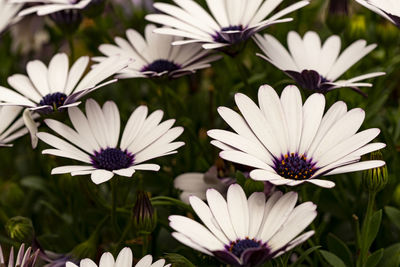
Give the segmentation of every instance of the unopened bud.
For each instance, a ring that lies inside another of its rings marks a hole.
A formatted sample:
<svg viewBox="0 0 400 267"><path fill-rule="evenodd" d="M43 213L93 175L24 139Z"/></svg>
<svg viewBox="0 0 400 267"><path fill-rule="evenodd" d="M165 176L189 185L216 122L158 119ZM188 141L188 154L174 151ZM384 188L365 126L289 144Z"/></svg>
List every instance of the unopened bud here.
<svg viewBox="0 0 400 267"><path fill-rule="evenodd" d="M346 27L347 26L349 10L348 9L348 0L330 0L329 3L328 11L326 19L326 23L329 28L333 33L338 34L342 32Z"/></svg>
<svg viewBox="0 0 400 267"><path fill-rule="evenodd" d="M388 177L387 166L385 165L380 167L367 170L366 169L363 173L363 182L367 189L372 192L378 192L383 189L386 185L388 181ZM370 154L368 160L383 160L383 157L381 152L379 151L375 151Z"/></svg>
<svg viewBox="0 0 400 267"><path fill-rule="evenodd" d="M156 213L151 203L147 193L143 191L138 191L137 196L136 202L133 208L133 223L136 230L139 234L149 234L153 231L156 226L157 222L157 218Z"/></svg>
<svg viewBox="0 0 400 267"><path fill-rule="evenodd" d="M9 219L6 224L5 227L8 234L11 238L19 242L31 242L33 238L34 234L34 229L32 223L32 221L28 218L20 216L16 216Z"/></svg>

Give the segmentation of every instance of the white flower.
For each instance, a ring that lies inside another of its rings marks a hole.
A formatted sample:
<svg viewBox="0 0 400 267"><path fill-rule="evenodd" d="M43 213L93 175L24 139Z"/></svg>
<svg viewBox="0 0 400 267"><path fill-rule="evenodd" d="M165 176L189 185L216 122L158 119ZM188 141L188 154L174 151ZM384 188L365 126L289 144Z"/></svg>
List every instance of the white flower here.
<svg viewBox="0 0 400 267"><path fill-rule="evenodd" d="M308 201L295 207L297 200L297 193L289 192L284 195L280 192L275 193L266 201L265 193L259 192L254 193L247 199L243 189L235 183L228 190L226 201L218 191L211 189L207 191L207 205L201 200L194 196L190 198L190 204L204 225L184 216L173 215L169 217L170 225L176 232L171 233L177 240L194 249L209 255L213 255L225 263L237 266L257 266L272 258L280 255L300 244L313 235L315 231L310 231L298 236L317 216L316 205Z"/></svg>
<svg viewBox="0 0 400 267"><path fill-rule="evenodd" d="M116 45L106 44L100 45L99 50L107 57L98 57L93 60L101 62L109 57L119 55L123 57L133 59L133 62L125 69L119 72L118 78L155 77L166 75L172 77L176 77L193 73L198 69L210 67L210 62L220 59L219 55L212 55L209 51L205 51L199 44L189 44L185 46L174 46L170 44L174 41L183 39L179 37L164 36L154 33L155 25L147 25L145 29L145 39L136 31L130 28L126 32L127 40L120 37L115 38Z"/></svg>
<svg viewBox="0 0 400 267"><path fill-rule="evenodd" d="M24 122L22 118L16 119L17 116L21 114L22 107L12 106L4 106L0 108L0 147L9 146L13 146L9 143L22 136L28 133L28 129L24 127ZM34 118L38 118L35 115Z"/></svg>
<svg viewBox="0 0 400 267"><path fill-rule="evenodd" d="M28 62L26 68L28 76L20 74L14 74L8 78L8 83L15 89L13 90L0 86L0 105L12 105L26 107L33 111L45 113L61 110L68 107L75 106L80 104L79 99L93 91L110 83L116 81L115 79L101 84L100 83L128 65L130 61L119 57L111 57L95 67L91 71L84 75L89 62L89 57L85 56L80 58L69 68L68 56L62 52L54 56L47 67L42 61L36 60Z"/></svg>
<svg viewBox="0 0 400 267"><path fill-rule="evenodd" d="M13 4L8 2L10 1L6 0L0 0L0 33L9 25L17 20L16 18L16 14L20 9L22 6L22 4Z"/></svg>
<svg viewBox="0 0 400 267"><path fill-rule="evenodd" d="M117 105L111 101L106 102L102 109L95 100L89 99L86 103L86 116L76 107L69 108L68 113L74 129L55 120L49 119L44 120L48 127L67 140L67 141L48 133L42 132L37 134L40 140L54 147L54 149L46 149L42 153L73 159L86 163L88 165L78 165L57 167L52 170L52 174L72 173L71 175L90 175L93 182L97 184L107 181L116 174L122 176L131 177L136 170L143 170L158 171L161 167L156 164L141 164L144 162L159 157L176 153L176 149L182 146L184 142L173 142L183 131L182 127L171 128L175 121L173 119L162 122L163 112L158 110L147 116L148 110L146 106L140 106L133 112L128 121L123 132L121 141L119 144L120 128L120 117Z"/></svg>
<svg viewBox="0 0 400 267"><path fill-rule="evenodd" d="M8 260L8 263L6 262L5 261L2 249L0 244L0 266L17 267L34 267L39 253L39 249L34 252L32 250L30 246L25 252L25 246L26 245L22 244L19 249L17 256L16 255L15 266L14 263L14 249L12 246L11 248Z"/></svg>
<svg viewBox="0 0 400 267"><path fill-rule="evenodd" d="M83 9L88 6L91 2L97 0L10 0L11 3L30 4L27 8L23 9L18 15L23 16L30 14L35 13L39 16L47 15L61 11L68 10L78 10Z"/></svg>
<svg viewBox="0 0 400 267"><path fill-rule="evenodd" d="M398 0L356 0L358 3L364 6L382 16L400 28L400 4Z"/></svg>
<svg viewBox="0 0 400 267"><path fill-rule="evenodd" d="M183 44L196 42L203 43L204 49L214 49L242 42L248 39L256 32L260 31L273 24L291 21L291 18L279 19L282 17L309 4L309 1L300 1L268 17L284 0L271 1L259 0L206 0L211 15L193 0L173 0L178 6L165 3L155 3L154 7L166 14L155 14L147 15L146 19L153 22L165 25L166 27L154 30L157 33L184 37L188 40L176 41L172 44Z"/></svg>
<svg viewBox="0 0 400 267"><path fill-rule="evenodd" d="M118 255L115 261L111 253L107 252L102 254L100 261L98 265L90 259L83 259L80 263L80 267L132 267L133 260L133 256L132 252L130 248L124 247L126 248L122 249ZM165 265L165 260L161 259L153 263L152 262L153 259L151 255L147 255L141 259L134 267L169 267L172 265L170 264ZM78 267L77 265L71 262L67 262L65 267Z"/></svg>
<svg viewBox="0 0 400 267"><path fill-rule="evenodd" d="M376 72L358 76L348 80L343 80L337 81L337 79L351 67L376 47L375 43L367 46L365 40L358 40L348 47L340 54L341 46L341 41L338 35L333 35L327 39L325 43L321 46L321 40L317 33L310 31L305 34L303 40L297 32L292 31L288 33L287 41L290 53L273 36L266 34L262 37L261 35L256 35L254 39L265 55L257 54L277 67L282 70L296 81L301 87L319 92L324 93L337 88L345 87L349 87L362 94L358 87L372 87L371 83L359 82L366 79L384 75L384 72Z"/></svg>
<svg viewBox="0 0 400 267"><path fill-rule="evenodd" d="M258 93L259 108L249 97L239 93L235 95L235 101L242 115L226 107L221 107L217 110L221 116L235 132L220 130L209 130L208 135L215 140L211 143L223 150L219 155L223 159L256 168L249 173L252 179L269 182L276 185L285 185L293 186L308 182L327 188L334 187L334 183L326 180L316 179L324 175L331 175L369 169L382 166L386 163L380 160L360 161L361 156L386 146L382 143L368 143L381 133L379 129L368 129L357 133L365 117L364 109L356 108L348 111L345 103L341 101L336 102L324 115L325 101L324 95L317 93L310 96L303 105L299 89L295 86L287 86L283 91L280 98L274 89L268 85L260 86Z"/></svg>

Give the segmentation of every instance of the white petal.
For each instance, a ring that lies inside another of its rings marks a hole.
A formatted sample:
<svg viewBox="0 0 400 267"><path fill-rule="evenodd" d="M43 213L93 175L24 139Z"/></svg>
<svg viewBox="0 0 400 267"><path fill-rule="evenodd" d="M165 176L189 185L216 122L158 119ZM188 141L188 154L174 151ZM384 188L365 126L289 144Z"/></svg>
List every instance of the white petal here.
<svg viewBox="0 0 400 267"><path fill-rule="evenodd" d="M101 169L100 169L93 171L91 175L91 180L96 184L100 184L105 182L111 179L114 175L114 173L113 172Z"/></svg>

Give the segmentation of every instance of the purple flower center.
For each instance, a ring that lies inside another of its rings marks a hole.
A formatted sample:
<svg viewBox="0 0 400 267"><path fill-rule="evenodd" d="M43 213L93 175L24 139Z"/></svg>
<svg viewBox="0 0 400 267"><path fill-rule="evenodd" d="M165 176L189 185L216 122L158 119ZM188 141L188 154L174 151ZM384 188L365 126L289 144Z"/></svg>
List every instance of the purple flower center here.
<svg viewBox="0 0 400 267"><path fill-rule="evenodd" d="M243 26L241 25L234 25L236 26L232 26L221 28L221 32L217 32L213 37L213 38L215 42L224 43L230 43L235 42L240 40L235 40L239 38L233 38L233 35L232 38L234 39L230 40L225 39L222 34L223 32L232 31L243 31Z"/></svg>
<svg viewBox="0 0 400 267"><path fill-rule="evenodd" d="M259 241L255 241L254 239L250 239L246 238L246 239L237 240L233 242L231 242L229 247L227 247L227 249L239 258L240 258L244 251L250 248L257 248L262 246L261 242Z"/></svg>
<svg viewBox="0 0 400 267"><path fill-rule="evenodd" d="M299 155L296 153L288 153L279 159L275 159L275 164L274 168L277 173L278 174L283 177L290 179L300 180L304 180L308 179L315 173L317 169L311 159L307 159L305 155Z"/></svg>
<svg viewBox="0 0 400 267"><path fill-rule="evenodd" d="M181 68L181 66L171 61L163 59L159 59L154 61L148 65L144 67L141 71L144 72L149 71L158 73L167 72L171 72L177 70Z"/></svg>
<svg viewBox="0 0 400 267"><path fill-rule="evenodd" d="M91 155L91 159L93 167L97 169L104 169L110 171L122 169L132 166L134 159L134 155L126 151L122 151L121 149L117 148L107 148L105 149L101 149L100 152L94 152L94 155Z"/></svg>
<svg viewBox="0 0 400 267"><path fill-rule="evenodd" d="M39 103L39 106L43 106L48 105L52 107L53 107L54 110L56 110L61 106L63 105L67 97L66 94L58 92L54 93L50 93L45 96L43 98Z"/></svg>

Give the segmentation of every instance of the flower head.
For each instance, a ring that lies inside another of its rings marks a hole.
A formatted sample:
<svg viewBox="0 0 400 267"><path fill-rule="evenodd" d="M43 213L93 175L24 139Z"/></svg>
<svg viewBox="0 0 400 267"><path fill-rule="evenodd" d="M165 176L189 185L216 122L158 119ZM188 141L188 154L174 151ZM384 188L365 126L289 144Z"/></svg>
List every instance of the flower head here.
<svg viewBox="0 0 400 267"><path fill-rule="evenodd" d="M34 267L36 263L37 255L38 257L39 249L34 252L32 250L30 246L25 252L25 246L26 245L22 244L19 249L17 256L16 255L15 266L14 263L14 249L15 248L11 247L10 254L8 259L8 263L6 263L4 257L2 249L0 244L0 266L17 267Z"/></svg>
<svg viewBox="0 0 400 267"><path fill-rule="evenodd" d="M219 155L223 159L255 168L250 174L251 179L269 182L276 185L286 185L293 186L308 182L324 187L334 187L334 183L326 180L316 179L322 176L351 172L379 167L385 165L384 161L378 160L360 161L362 155L386 147L383 143L370 143L380 132L379 128L368 129L357 133L365 117L365 113L360 107L348 111L345 103L340 101L331 106L324 116L325 102L324 95L317 93L310 96L303 105L300 90L295 86L287 86L283 91L280 98L274 89L268 85L260 86L258 93L259 107L247 96L239 93L235 95L235 101L242 115L226 107L221 107L217 110L221 116L235 132L220 130L209 130L208 135L214 139L213 144L223 150Z"/></svg>
<svg viewBox="0 0 400 267"><path fill-rule="evenodd" d="M132 267L133 260L133 256L132 252L130 248L124 247L126 248L122 249L118 255L116 261L111 253L107 252L102 255L100 259L99 265L98 265L90 259L84 259L80 261L80 266L95 267ZM161 259L153 263L152 264L153 259L151 255L147 255L141 259L135 266L136 267L170 267L170 264L165 265L165 260ZM65 267L78 267L77 265L71 262L67 262Z"/></svg>
<svg viewBox="0 0 400 267"><path fill-rule="evenodd" d="M186 217L175 215L169 217L171 227L176 231L172 234L177 240L194 249L209 255L213 255L225 263L237 266L257 266L272 258L280 255L300 244L313 235L314 230L298 236L317 216L316 207L312 202L307 202L295 207L297 200L297 193L289 192L284 195L280 192L275 193L266 201L265 193L259 192L254 193L247 199L243 190L239 185L235 184L229 187L226 201L218 191L211 189L207 191L207 199L208 205L194 195L190 199L190 204L204 225Z"/></svg>
<svg viewBox="0 0 400 267"><path fill-rule="evenodd" d="M232 1L230 0L207 0L207 5L211 13L211 15L193 0L174 0L178 6L165 3L155 3L154 7L166 14L155 14L147 15L146 19L153 22L167 26L154 31L157 33L184 37L188 39L176 41L172 44L183 44L196 42L203 43L203 48L208 49L213 49L225 47L245 41L257 32L262 30L273 24L281 23L291 21L290 17L282 19L280 18L309 4L309 1L300 1L270 16L273 11L284 1L282 0L275 1L255 0Z"/></svg>
<svg viewBox="0 0 400 267"><path fill-rule="evenodd" d="M341 42L339 36L333 35L327 39L323 45L317 33L310 31L306 33L302 39L297 32L292 31L288 34L287 41L290 53L273 36L266 34L262 37L261 35L257 35L254 39L265 55L257 54L278 68L282 70L296 81L301 87L321 93L325 93L337 88L349 87L362 94L358 87L372 87L372 84L359 81L379 76L384 75L384 72L377 72L361 75L348 80L338 80L347 70L375 48L375 44L366 46L366 40L358 40L348 47L340 54L341 46Z"/></svg>
<svg viewBox="0 0 400 267"><path fill-rule="evenodd" d="M16 16L17 12L21 9L22 5L23 4L15 4L11 3L7 0L0 0L0 33L12 23L16 21Z"/></svg>
<svg viewBox="0 0 400 267"><path fill-rule="evenodd" d="M364 6L385 18L400 28L400 3L396 0L356 0L358 3Z"/></svg>
<svg viewBox="0 0 400 267"><path fill-rule="evenodd" d="M94 100L90 99L86 101L86 116L76 106L68 109L69 117L75 129L55 120L49 119L44 120L48 127L67 140L67 141L48 133L41 132L36 135L46 143L54 147L54 149L46 149L42 153L73 159L86 163L87 165L62 166L53 169L52 174L72 173L70 175L85 175L90 174L93 182L97 184L107 181L116 174L122 176L131 177L136 170L145 170L158 171L160 166L156 164L143 164L144 161L176 153L176 149L182 146L184 142L173 142L183 131L182 127L171 128L176 120L171 119L161 123L163 112L159 109L148 116L148 107L140 106L133 112L128 121L123 132L121 141L119 144L120 128L120 117L117 105L111 101L106 102L102 108Z"/></svg>
<svg viewBox="0 0 400 267"><path fill-rule="evenodd" d="M208 51L203 50L200 44L189 44L186 46L173 46L171 42L183 39L180 37L165 36L154 33L155 25L146 25L145 32L145 39L136 31L132 29L126 31L127 40L120 37L115 38L116 45L106 44L100 45L99 50L107 57L97 57L93 60L102 62L108 58L117 55L121 55L126 58L130 58L134 60L127 68L119 72L120 74L116 77L123 78L150 77L158 77L166 75L173 78L184 75L193 73L197 70L209 67L211 62L221 58L219 55L212 54Z"/></svg>

